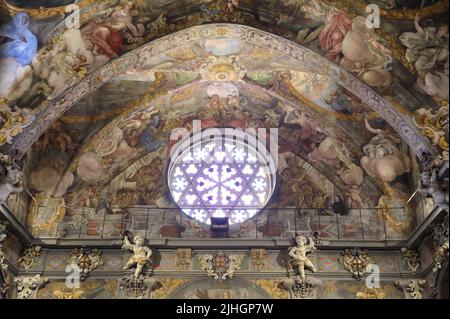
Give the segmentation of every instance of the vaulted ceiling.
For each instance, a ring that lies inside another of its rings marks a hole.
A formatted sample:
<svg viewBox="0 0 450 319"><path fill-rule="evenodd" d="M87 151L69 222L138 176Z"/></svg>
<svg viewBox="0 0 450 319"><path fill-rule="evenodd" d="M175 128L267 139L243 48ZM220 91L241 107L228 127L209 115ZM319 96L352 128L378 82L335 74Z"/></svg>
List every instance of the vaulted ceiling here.
<svg viewBox="0 0 450 319"><path fill-rule="evenodd" d="M433 17L435 26L447 23L448 1L431 1L429 6L418 8L406 1L380 1L382 22L380 29L369 29L365 24L365 2L317 0L252 1L248 0L172 1L81 1L81 29L67 29L58 12L57 1L45 4L56 8L45 10L25 9L33 18L31 27L39 37L40 48L32 65L25 68L18 85L5 96L9 109L14 107L23 113L21 127L2 148L15 157L24 159L29 178L27 187L33 192L46 192L65 199L69 207L92 205L105 196L122 207L139 203L134 194L140 177L157 189L167 166L171 131L178 127L192 128L192 120L202 120L203 127L280 128L280 192L276 205L323 206L326 198L338 194L350 199L355 207L374 207L381 197L394 189L407 198L414 190L418 166L415 155L424 160L428 154L447 154L445 142L430 139L419 124L446 105L449 91L435 86L434 94L417 84L418 73L414 64L405 57L405 47L399 37L406 32L414 32L414 18L419 11L423 18ZM308 195L298 203L287 195L295 193L295 184L302 180L307 180ZM171 203L161 190L154 198L144 198L144 204L166 206ZM22 3L10 1L4 6L10 14Z"/></svg>

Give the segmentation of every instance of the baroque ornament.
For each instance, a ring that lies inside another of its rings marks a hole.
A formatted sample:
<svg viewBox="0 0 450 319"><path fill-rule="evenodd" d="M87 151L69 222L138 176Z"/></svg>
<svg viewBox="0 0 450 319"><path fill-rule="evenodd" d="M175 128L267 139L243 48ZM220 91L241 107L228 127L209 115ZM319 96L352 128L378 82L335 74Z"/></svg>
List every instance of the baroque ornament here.
<svg viewBox="0 0 450 319"><path fill-rule="evenodd" d="M289 250L290 262L293 268L297 275L298 275L303 279L306 278L305 267L313 272L316 272L315 266L312 262L308 257L307 254L314 252L316 250L313 238L311 237L297 236L295 239L296 246L290 247ZM308 282L302 280L302 283L305 284Z"/></svg>
<svg viewBox="0 0 450 319"><path fill-rule="evenodd" d="M28 225L31 227L33 236L48 236L52 237L57 235L58 231L58 225L65 215L65 200L62 198L53 198L50 194L43 192L35 196L35 201L32 201L28 218Z"/></svg>
<svg viewBox="0 0 450 319"><path fill-rule="evenodd" d="M420 260L418 252L414 249L402 248L401 251L401 261L405 264L406 264L410 272L414 274L419 270L420 266Z"/></svg>
<svg viewBox="0 0 450 319"><path fill-rule="evenodd" d="M448 133L449 129L449 104L442 106L435 112L431 109L422 108L416 111L413 118L414 123L421 131L424 135L428 137L432 144L438 147L442 153L442 158L445 160L449 160L449 137Z"/></svg>
<svg viewBox="0 0 450 319"><path fill-rule="evenodd" d="M80 279L84 281L88 277L89 273L100 267L104 265L103 261L101 259L101 253L98 249L82 248L72 250L71 258L71 262L79 268L80 272Z"/></svg>
<svg viewBox="0 0 450 319"><path fill-rule="evenodd" d="M266 262L267 255L267 251L264 249L252 249L250 253L250 263L253 270L260 271L264 271Z"/></svg>
<svg viewBox="0 0 450 319"><path fill-rule="evenodd" d="M9 288L9 277L7 272L8 266L5 261L5 257L2 251L2 247L4 242L7 237L6 231L6 227L8 224L8 222L0 220L0 279L2 279L2 282L0 284L0 297L5 296Z"/></svg>
<svg viewBox="0 0 450 319"><path fill-rule="evenodd" d="M212 56L207 58L205 62L200 66L200 72L202 79L215 82L234 81L242 81L246 74L247 70L244 66L239 63L239 58L236 56L229 56L225 57L221 56L217 57L216 56Z"/></svg>
<svg viewBox="0 0 450 319"><path fill-rule="evenodd" d="M132 299L140 299L149 298L152 291L159 285L159 281L149 277L145 277L145 276L141 274L137 277L133 275L126 276L121 279L120 286L123 290L126 296Z"/></svg>
<svg viewBox="0 0 450 319"><path fill-rule="evenodd" d="M282 287L289 292L290 299L309 299L314 298L315 288L321 284L321 282L315 278L303 277L297 275L292 278L289 278L282 281L281 284Z"/></svg>
<svg viewBox="0 0 450 319"><path fill-rule="evenodd" d="M44 287L49 281L47 278L43 277L39 274L38 275L32 276L23 277L15 278L14 280L17 284L17 299L36 299L37 294L38 290Z"/></svg>
<svg viewBox="0 0 450 319"><path fill-rule="evenodd" d="M401 290L403 290L407 295L410 299L423 299L422 291L423 293L424 289L423 287L424 287L426 283L426 280L408 280L410 281L405 281L403 282L399 281L395 282L395 286Z"/></svg>
<svg viewBox="0 0 450 319"><path fill-rule="evenodd" d="M151 268L152 264L150 259L152 255L152 250L148 247L144 246L145 240L143 236L137 235L134 239L134 244L131 243L128 236L124 236L123 242L122 249L132 251L133 254L128 261L123 270L127 270L133 267L137 267L134 273L134 278L139 278L143 270L144 266L149 265Z"/></svg>
<svg viewBox="0 0 450 319"><path fill-rule="evenodd" d="M359 291L356 293L356 297L359 299L385 299L386 295L381 289L371 288L367 288L363 291Z"/></svg>
<svg viewBox="0 0 450 319"><path fill-rule="evenodd" d="M352 249L346 249L342 254L343 256L339 259L343 264L346 270L349 271L356 280L361 280L361 278L366 272L366 267L373 262L369 255L368 250L357 248Z"/></svg>
<svg viewBox="0 0 450 319"><path fill-rule="evenodd" d="M216 280L225 280L230 279L234 277L237 271L241 270L241 264L244 256L234 255L226 255L222 252L218 252L215 256L211 255L202 255L198 257L200 263L201 269L207 272L208 277L212 277Z"/></svg>
<svg viewBox="0 0 450 319"><path fill-rule="evenodd" d="M176 251L176 255L177 257L176 262L177 270L188 270L191 263L192 257L192 249L188 248L186 249L177 249Z"/></svg>
<svg viewBox="0 0 450 319"><path fill-rule="evenodd" d="M25 12L29 14L29 16L38 19L47 19L47 18L59 15L59 16L64 17L68 13L67 6L51 7L48 8L44 7L40 7L35 9L18 7L10 4L5 0L0 0L0 9L5 12L12 16L14 16L20 12ZM76 3L76 4L80 9L89 5L95 3L95 0L82 0Z"/></svg>
<svg viewBox="0 0 450 319"><path fill-rule="evenodd" d="M443 222L439 223L434 230L433 237L435 248L435 257L433 271L435 273L439 272L445 260L449 255L449 215L447 214Z"/></svg>
<svg viewBox="0 0 450 319"><path fill-rule="evenodd" d="M6 233L6 229L7 223L2 221L0 221L0 270L1 274L6 276L6 270L8 269L8 265L5 260L5 257L1 249L2 249L3 243L7 236Z"/></svg>
<svg viewBox="0 0 450 319"><path fill-rule="evenodd" d="M444 210L448 211L449 202L448 185L448 179L442 178L440 176L440 171L447 166L448 168L448 161L443 161L438 160L434 161L429 161L424 165L424 169L420 176L420 182L419 180L418 190L423 194L429 197L433 198L434 203Z"/></svg>
<svg viewBox="0 0 450 319"><path fill-rule="evenodd" d="M6 104L0 103L0 146L7 144L11 144L14 137L22 133L24 128L31 124L34 117L31 115L29 110L25 109L21 109L14 111Z"/></svg>
<svg viewBox="0 0 450 319"><path fill-rule="evenodd" d="M42 250L42 246L30 246L25 249L23 255L19 260L20 265L24 268L27 273L30 269L31 269L36 266L40 258Z"/></svg>

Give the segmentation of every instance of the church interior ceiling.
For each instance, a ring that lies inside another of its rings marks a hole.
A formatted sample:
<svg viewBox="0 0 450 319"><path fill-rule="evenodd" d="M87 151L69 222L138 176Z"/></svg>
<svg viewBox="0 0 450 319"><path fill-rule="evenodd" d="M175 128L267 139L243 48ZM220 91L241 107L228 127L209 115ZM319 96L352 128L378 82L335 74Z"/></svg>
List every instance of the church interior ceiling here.
<svg viewBox="0 0 450 319"><path fill-rule="evenodd" d="M131 206L173 210L178 208L171 197L166 174L173 145L171 134L176 127L193 131L194 121L201 120L201 128L226 127L243 129L278 128L279 138L277 184L266 209L304 208L323 215L326 228L328 209L336 198L342 199L367 229L372 221L364 218L364 210L376 209L375 218L380 222L373 230L376 238L387 224L393 238L405 238L413 231L417 221L414 209L407 205L419 186L419 176L430 157L440 163L448 161L448 103L449 95L448 0L409 1L405 0L138 0L75 1L80 11L70 17L66 11L72 0L38 1L1 0L0 8L0 151L23 164L25 196L11 196L8 203L13 206L25 197L34 199L22 209L30 213L22 219L34 236L53 236L88 210L92 224L109 216L111 237L128 222L137 227L138 214L129 220ZM267 298L267 283L246 290L239 285L213 290L206 282L194 285L195 291L184 281L185 288L170 292L177 298L204 297L213 298L246 293L255 298ZM95 284L80 292L115 297L114 283ZM322 295L367 293L352 285L336 288L331 281L329 289L323 288ZM366 6L375 3L380 10L381 24L373 28L368 26ZM184 221L184 231L207 237L207 230L201 225ZM237 237L250 236L254 229L240 226ZM387 285L384 294L398 296L397 288ZM53 282L56 288L41 290L42 297L53 294L59 283ZM41 206L52 206L46 213L40 212ZM91 235L99 229L92 225ZM89 225L83 235L89 236ZM394 208L405 207L400 213Z"/></svg>

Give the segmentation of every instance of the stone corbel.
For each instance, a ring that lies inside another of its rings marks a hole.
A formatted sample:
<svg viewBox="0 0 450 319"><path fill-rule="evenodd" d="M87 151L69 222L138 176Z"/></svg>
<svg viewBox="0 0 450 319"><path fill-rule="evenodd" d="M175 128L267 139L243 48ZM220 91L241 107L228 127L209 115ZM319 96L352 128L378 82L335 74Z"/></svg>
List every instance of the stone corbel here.
<svg viewBox="0 0 450 319"><path fill-rule="evenodd" d="M17 299L37 299L37 294L40 288L44 288L47 283L49 282L48 278L43 277L39 274L34 276L17 277L13 280L17 285Z"/></svg>
<svg viewBox="0 0 450 319"><path fill-rule="evenodd" d="M133 275L126 276L121 279L120 284L121 289L124 297L131 299L152 299L152 292L160 287L161 283L157 280L148 276L145 276L141 274L138 278Z"/></svg>
<svg viewBox="0 0 450 319"><path fill-rule="evenodd" d="M316 299L317 287L321 286L321 281L316 278L308 277L302 277L297 275L293 277L285 279L286 280L281 281L280 286L284 289L288 291L290 299Z"/></svg>

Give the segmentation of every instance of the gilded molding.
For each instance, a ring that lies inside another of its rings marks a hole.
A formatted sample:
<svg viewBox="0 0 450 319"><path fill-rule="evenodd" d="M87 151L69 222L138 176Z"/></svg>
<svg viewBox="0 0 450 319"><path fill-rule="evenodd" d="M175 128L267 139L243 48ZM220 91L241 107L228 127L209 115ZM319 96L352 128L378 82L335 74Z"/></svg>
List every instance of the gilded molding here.
<svg viewBox="0 0 450 319"><path fill-rule="evenodd" d="M20 265L24 268L26 272L27 272L33 268L38 264L41 254L42 250L42 246L31 246L26 248L25 249L23 255L19 260Z"/></svg>
<svg viewBox="0 0 450 319"><path fill-rule="evenodd" d="M6 144L10 144L13 142L13 138L23 132L23 129L30 125L34 118L30 111L26 109L19 109L14 111L6 104L0 103L0 147Z"/></svg>
<svg viewBox="0 0 450 319"><path fill-rule="evenodd" d="M5 0L0 0L0 10L14 17L18 12L24 12L28 13L30 17L37 19L44 19L56 16L64 17L67 13L67 6L51 7L42 7L35 9L24 8L16 6L10 4ZM95 0L82 0L76 3L76 4L80 9L84 7L88 6L96 2Z"/></svg>
<svg viewBox="0 0 450 319"><path fill-rule="evenodd" d="M430 141L434 145L441 151L441 155L444 160L449 160L449 143L448 139L449 123L449 104L442 106L436 111L434 111L431 109L422 108L416 111L413 117L413 122Z"/></svg>

